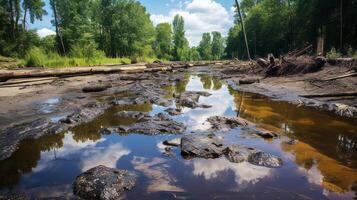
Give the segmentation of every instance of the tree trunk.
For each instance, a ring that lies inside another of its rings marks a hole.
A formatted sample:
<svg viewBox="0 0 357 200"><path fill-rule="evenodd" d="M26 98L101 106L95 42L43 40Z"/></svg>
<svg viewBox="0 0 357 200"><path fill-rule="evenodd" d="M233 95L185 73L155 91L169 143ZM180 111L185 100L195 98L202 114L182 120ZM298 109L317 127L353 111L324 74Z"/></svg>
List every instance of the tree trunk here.
<svg viewBox="0 0 357 200"><path fill-rule="evenodd" d="M16 38L15 37L15 29L14 14L14 9L13 0L9 0L10 13L10 17L11 33L12 39Z"/></svg>
<svg viewBox="0 0 357 200"><path fill-rule="evenodd" d="M25 6L24 11L23 24L23 29L26 30L26 24L27 10L27 6Z"/></svg>
<svg viewBox="0 0 357 200"><path fill-rule="evenodd" d="M251 58L249 50L248 42L246 33L243 19L241 13L240 8L240 4L239 6L238 0L235 0L237 8L238 13L240 20L240 21L242 28L244 36L246 49L247 53L248 59L251 60Z"/></svg>
<svg viewBox="0 0 357 200"><path fill-rule="evenodd" d="M62 51L62 55L66 54L65 48L64 45L61 34L60 33L58 25L57 11L56 8L56 0L51 0L51 3L54 15L55 26L57 39L57 43L60 43L56 46L58 46L63 49L60 50Z"/></svg>

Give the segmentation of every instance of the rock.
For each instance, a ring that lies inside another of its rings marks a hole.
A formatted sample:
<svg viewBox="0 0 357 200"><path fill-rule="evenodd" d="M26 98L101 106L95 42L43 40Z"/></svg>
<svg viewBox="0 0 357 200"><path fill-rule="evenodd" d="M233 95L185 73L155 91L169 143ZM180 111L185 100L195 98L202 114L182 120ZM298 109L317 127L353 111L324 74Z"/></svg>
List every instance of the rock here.
<svg viewBox="0 0 357 200"><path fill-rule="evenodd" d="M190 136L186 136L181 139L181 155L186 158L198 157L205 158L217 158L224 154L225 150L224 146L223 145L223 140L215 136L211 136L211 137L204 135L188 135Z"/></svg>
<svg viewBox="0 0 357 200"><path fill-rule="evenodd" d="M12 153L18 149L20 142L25 139L33 138L35 139L45 135L57 134L68 129L66 126L62 126L61 124L52 122L50 119L45 118L41 118L34 121L16 125L8 128L2 131L0 135L0 160L4 160L11 157Z"/></svg>
<svg viewBox="0 0 357 200"><path fill-rule="evenodd" d="M82 91L85 93L98 92L99 92L107 90L110 87L103 85L95 85L91 86L87 86L83 88L82 87Z"/></svg>
<svg viewBox="0 0 357 200"><path fill-rule="evenodd" d="M181 109L173 108L169 108L164 111L166 112L170 115L173 116L177 115L181 115L182 113L181 114Z"/></svg>
<svg viewBox="0 0 357 200"><path fill-rule="evenodd" d="M150 116L146 113L134 111L121 111L123 112L119 112L115 115L122 118L133 118L139 120L143 119L144 117L148 117Z"/></svg>
<svg viewBox="0 0 357 200"><path fill-rule="evenodd" d="M177 147L180 146L181 142L181 138L174 138L176 139L169 140L165 140L163 143L164 145L169 146L173 146Z"/></svg>
<svg viewBox="0 0 357 200"><path fill-rule="evenodd" d="M300 141L295 139L291 139L285 142L285 143L289 145L295 145Z"/></svg>
<svg viewBox="0 0 357 200"><path fill-rule="evenodd" d="M202 104L200 104L199 107L202 108L212 108L212 105Z"/></svg>
<svg viewBox="0 0 357 200"><path fill-rule="evenodd" d="M215 131L228 131L231 129L237 128L240 127L244 127L249 125L252 124L248 121L238 117L229 118L222 116L212 116L207 119L208 122L212 125L211 129Z"/></svg>
<svg viewBox="0 0 357 200"><path fill-rule="evenodd" d="M279 158L270 154L263 152L259 151L249 155L248 160L248 162L255 165L267 167L274 168L280 167L283 163L282 159Z"/></svg>
<svg viewBox="0 0 357 200"><path fill-rule="evenodd" d="M61 123L70 124L73 126L81 123L85 123L90 121L97 117L98 116L104 113L105 110L111 106L107 104L93 103L89 103L80 108L76 109L73 113L60 120Z"/></svg>
<svg viewBox="0 0 357 200"><path fill-rule="evenodd" d="M77 177L73 185L73 190L74 194L84 199L112 200L118 199L122 199L125 191L130 190L134 187L136 179L135 174L125 170L121 170L110 168L103 166L98 166L85 172Z"/></svg>
<svg viewBox="0 0 357 200"><path fill-rule="evenodd" d="M203 96L207 97L211 95L210 93L206 92L199 92L191 91L187 91L180 94L181 95L174 94L174 96L176 99L176 103L177 103L182 106L190 108L197 108L201 106L198 103L200 96Z"/></svg>
<svg viewBox="0 0 357 200"><path fill-rule="evenodd" d="M117 126L109 128L104 128L99 131L103 134L120 133L140 133L149 135L164 134L179 134L183 133L186 129L186 128L183 123L174 121L167 116L161 113L158 114L154 116L146 116L137 121L136 123L129 126Z"/></svg>
<svg viewBox="0 0 357 200"><path fill-rule="evenodd" d="M253 148L249 148L239 145L233 145L228 147L227 146L226 152L226 156L228 160L234 163L240 163L248 160L248 157L253 153L257 151Z"/></svg>
<svg viewBox="0 0 357 200"><path fill-rule="evenodd" d="M269 139L274 138L278 136L276 133L263 129L257 128L258 129L254 130L254 134L255 134L265 139Z"/></svg>
<svg viewBox="0 0 357 200"><path fill-rule="evenodd" d="M244 79L239 79L239 81L238 81L240 85L246 84L250 84L257 83L258 82L259 84L259 79L253 78L242 78Z"/></svg>

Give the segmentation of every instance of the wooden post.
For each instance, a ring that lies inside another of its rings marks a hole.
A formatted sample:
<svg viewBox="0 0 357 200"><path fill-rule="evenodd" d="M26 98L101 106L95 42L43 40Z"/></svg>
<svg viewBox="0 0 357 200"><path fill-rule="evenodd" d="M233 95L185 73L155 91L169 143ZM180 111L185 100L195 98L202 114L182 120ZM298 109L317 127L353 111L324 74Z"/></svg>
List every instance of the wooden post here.
<svg viewBox="0 0 357 200"><path fill-rule="evenodd" d="M241 14L240 7L238 1L239 0L235 0L236 5L237 7L238 15L240 19L240 21L242 28L244 36L246 48L248 59L251 60L251 56L250 55L248 43L246 33L243 19Z"/></svg>

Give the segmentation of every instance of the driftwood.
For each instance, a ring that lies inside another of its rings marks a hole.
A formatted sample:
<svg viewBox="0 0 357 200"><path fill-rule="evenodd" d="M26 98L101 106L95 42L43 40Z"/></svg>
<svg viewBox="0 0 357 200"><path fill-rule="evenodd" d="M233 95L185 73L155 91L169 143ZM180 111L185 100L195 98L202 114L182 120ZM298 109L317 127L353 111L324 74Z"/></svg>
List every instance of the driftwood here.
<svg viewBox="0 0 357 200"><path fill-rule="evenodd" d="M344 97L353 96L357 96L357 92L344 92L342 93L333 93L319 94L303 95L299 95L300 97L309 98L315 98L332 97Z"/></svg>
<svg viewBox="0 0 357 200"><path fill-rule="evenodd" d="M125 66L99 67L75 67L59 69L53 69L19 70L0 70L0 82L4 82L10 79L31 78L57 77L85 76L88 75L98 74L121 73L133 73L150 72L167 71L171 71L172 69L170 66L156 67L149 68L144 65L127 65ZM175 66L178 68L181 66Z"/></svg>
<svg viewBox="0 0 357 200"><path fill-rule="evenodd" d="M301 50L293 54L292 57L296 57L306 54L311 48L312 50L312 47L314 46L310 45Z"/></svg>
<svg viewBox="0 0 357 200"><path fill-rule="evenodd" d="M332 77L330 78L322 79L322 81L328 81L340 79L354 76L357 76L357 72L353 73L351 73L338 76Z"/></svg>

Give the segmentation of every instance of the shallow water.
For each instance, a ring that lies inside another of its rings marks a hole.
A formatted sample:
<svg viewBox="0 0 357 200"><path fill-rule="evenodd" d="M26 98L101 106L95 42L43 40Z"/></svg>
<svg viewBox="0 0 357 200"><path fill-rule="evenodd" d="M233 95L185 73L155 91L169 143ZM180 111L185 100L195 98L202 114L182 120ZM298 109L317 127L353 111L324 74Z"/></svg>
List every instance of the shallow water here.
<svg viewBox="0 0 357 200"><path fill-rule="evenodd" d="M164 89L172 92L195 91L209 91L213 96L200 98L200 103L212 105L209 109L193 109L183 108L183 114L173 118L186 124L188 128L187 135L206 131L210 127L205 121L208 117L217 115L234 116L238 115L255 123L259 126L281 134L280 139L266 140L256 137L239 129L236 129L222 135L227 142L236 143L258 148L282 158L284 162L283 167L275 169L255 166L245 162L239 164L230 162L224 157L217 159L196 159L186 160L180 156L179 149L173 149L174 156L163 156L164 148L161 141L179 137L181 135L169 135L149 136L132 133L124 135L116 134L102 136L99 132L99 128L122 124L127 125L135 122L135 119L118 118L115 114L120 111L141 111L153 114L163 112L166 108L160 106L148 104L123 107L118 106L110 109L92 122L81 125L66 133L23 141L19 150L15 152L11 158L0 162L0 192L24 192L36 198L72 197L72 183L77 175L97 165L102 165L135 171L139 176L138 183L134 189L126 193L128 199L173 199L177 198L192 199L300 199L353 199L357 194L357 127L355 121L348 121L324 112L319 112L312 108L300 107L255 94L238 92L234 91L220 81L205 74L187 74L185 80ZM299 143L292 145L286 144L291 139L297 139ZM56 102L46 102L52 108ZM107 98L121 98L118 94Z"/></svg>

